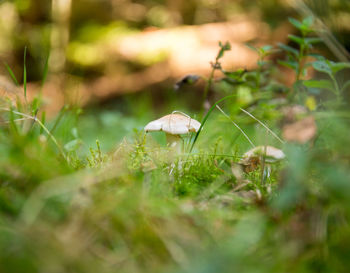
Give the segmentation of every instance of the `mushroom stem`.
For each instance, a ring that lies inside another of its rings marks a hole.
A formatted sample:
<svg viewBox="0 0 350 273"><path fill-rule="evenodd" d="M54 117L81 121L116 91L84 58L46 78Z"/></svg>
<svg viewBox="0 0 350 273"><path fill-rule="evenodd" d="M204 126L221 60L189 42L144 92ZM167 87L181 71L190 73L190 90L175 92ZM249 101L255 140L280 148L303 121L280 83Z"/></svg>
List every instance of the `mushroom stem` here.
<svg viewBox="0 0 350 273"><path fill-rule="evenodd" d="M178 152L176 153L181 153L181 144L182 140L180 136L181 135L174 135L166 133L166 137L167 145L171 148L172 148Z"/></svg>

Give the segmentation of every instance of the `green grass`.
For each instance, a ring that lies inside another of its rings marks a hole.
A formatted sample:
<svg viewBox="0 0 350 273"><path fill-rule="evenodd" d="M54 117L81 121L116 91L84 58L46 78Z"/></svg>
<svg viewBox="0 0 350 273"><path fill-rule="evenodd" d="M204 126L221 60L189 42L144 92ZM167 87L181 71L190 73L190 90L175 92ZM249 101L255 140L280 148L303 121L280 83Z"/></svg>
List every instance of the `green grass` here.
<svg viewBox="0 0 350 273"><path fill-rule="evenodd" d="M314 96L314 89L301 88L303 83L302 62L287 52L289 67L295 67L299 79L293 87L284 86L285 93L276 92L273 70L277 68L276 64L260 63L258 71L232 72L222 71L225 83L208 79L208 90L225 99L217 100L229 119L213 105L212 110L202 119L203 130L185 141L187 149L181 155L166 147L163 133L145 134L142 128L151 118L151 114L134 116L106 110L95 113L67 105L53 120L45 121L45 114L35 116L41 100L16 106L5 100L0 104L0 272L194 272L269 272L347 272L349 267L350 239L349 219L350 215L350 128L348 103L338 92L334 94L319 87L319 96ZM303 144L278 140L286 118L280 108L302 102L311 95L316 99L317 108L305 114L316 118L317 134ZM239 162L242 156L252 146L231 121L237 123L254 145L270 145L284 149L286 160L270 166L270 175L266 175L267 165L263 163L250 173L243 172ZM262 63L272 48L265 47L259 50ZM334 68L335 64L323 60L322 70ZM348 64L337 65L347 72ZM305 58L306 46L299 58ZM324 97L333 104L324 104ZM309 21L301 25L304 31ZM330 72L334 80L337 72ZM250 113L254 118L243 112L240 108ZM239 84L241 91L236 93Z"/></svg>

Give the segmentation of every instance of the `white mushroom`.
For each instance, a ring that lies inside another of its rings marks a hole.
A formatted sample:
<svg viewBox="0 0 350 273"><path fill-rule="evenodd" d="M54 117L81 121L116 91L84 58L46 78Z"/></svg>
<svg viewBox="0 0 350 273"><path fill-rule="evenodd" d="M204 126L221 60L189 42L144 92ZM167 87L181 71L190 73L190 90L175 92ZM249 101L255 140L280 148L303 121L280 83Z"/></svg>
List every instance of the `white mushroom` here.
<svg viewBox="0 0 350 273"><path fill-rule="evenodd" d="M250 159L254 157L264 157L266 162L271 163L273 163L283 159L285 156L285 155L282 150L276 148L271 146L258 146L246 152L243 156L243 160L248 159Z"/></svg>
<svg viewBox="0 0 350 273"><path fill-rule="evenodd" d="M160 131L164 131L166 134L167 143L170 147L181 146L178 145L181 140L180 134L187 134L191 132L197 132L201 125L197 120L193 119L186 115L177 113L173 113L165 116L159 119L153 121L147 124L144 128L145 132Z"/></svg>
<svg viewBox="0 0 350 273"><path fill-rule="evenodd" d="M269 164L277 162L285 158L285 155L282 150L276 148L271 146L258 146L246 152L243 156L240 162L241 164L245 166L245 171L248 172L255 170L260 163L261 163L261 159L263 158L265 163Z"/></svg>

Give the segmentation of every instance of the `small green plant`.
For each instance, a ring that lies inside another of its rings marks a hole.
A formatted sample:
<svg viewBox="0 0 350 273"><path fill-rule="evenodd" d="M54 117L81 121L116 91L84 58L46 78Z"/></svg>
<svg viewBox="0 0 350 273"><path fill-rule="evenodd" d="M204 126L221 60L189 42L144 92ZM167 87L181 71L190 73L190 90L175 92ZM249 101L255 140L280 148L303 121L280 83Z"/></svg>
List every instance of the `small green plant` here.
<svg viewBox="0 0 350 273"><path fill-rule="evenodd" d="M343 104L342 94L349 85L350 87L350 80L346 81L342 86L339 86L338 80L336 78L336 73L344 69L350 69L350 63L338 62L334 62L327 60L323 58L319 58L319 60L312 63L312 65L315 70L325 74L329 77L329 79L315 80L307 80L303 81L304 85L312 90L312 88L316 88L322 90L326 90L334 94L336 98L336 100L339 105Z"/></svg>
<svg viewBox="0 0 350 273"><path fill-rule="evenodd" d="M300 31L301 36L291 35L293 34L288 35L289 39L298 45L299 50L283 44L278 44L279 47L287 53L287 60L285 61L280 60L279 63L284 66L285 66L294 70L296 74L296 82L297 82L307 75L307 69L310 65L310 63L306 63L307 57L313 56L310 52L314 45L321 42L321 39L317 37L309 37L314 32L313 27L313 17L307 17L301 22L295 19L291 18L289 20L290 23Z"/></svg>
<svg viewBox="0 0 350 273"><path fill-rule="evenodd" d="M104 166L108 161L109 159L108 155L102 153L99 140L96 140L96 149L90 148L90 155L91 156L87 157L88 165L92 168L100 168Z"/></svg>

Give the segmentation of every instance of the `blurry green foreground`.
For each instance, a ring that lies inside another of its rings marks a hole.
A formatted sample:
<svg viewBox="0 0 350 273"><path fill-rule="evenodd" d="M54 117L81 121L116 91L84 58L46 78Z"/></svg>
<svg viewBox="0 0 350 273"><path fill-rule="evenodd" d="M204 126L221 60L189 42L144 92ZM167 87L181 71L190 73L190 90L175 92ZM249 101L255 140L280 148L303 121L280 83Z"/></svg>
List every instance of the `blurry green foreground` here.
<svg viewBox="0 0 350 273"><path fill-rule="evenodd" d="M170 86L162 99L168 103L155 111L148 95L124 97L117 105L122 111L115 111L115 106L105 105L98 109L82 109L74 104L67 104L49 119L44 107L46 98L40 92L31 99L27 93L26 65L23 69L23 84L17 87L23 95L21 99L12 93L4 92L0 102L0 273L54 273L63 272L100 273L155 273L159 272L218 273L242 272L246 273L317 272L349 272L350 264L350 82L349 77L350 63L346 61L346 51L337 51L345 60L339 60L327 50L318 28L318 17L309 16L299 20L289 19L288 25L294 34L288 36L288 44L258 45L252 43L246 46L259 58L255 69L224 69L221 65L232 48L229 43L220 43L209 70L212 74L188 78L177 84L177 92ZM183 138L183 151L177 152L168 147L163 132L145 134L143 128L150 120L161 117L158 112L169 112L180 109L203 123L202 131ZM283 150L286 158L273 164L262 154L243 164L243 154L254 146L270 145ZM200 81L204 91L198 94L190 93L191 88ZM10 78L16 81L16 72L9 66L5 66ZM281 79L283 75L290 75L290 86Z"/></svg>

